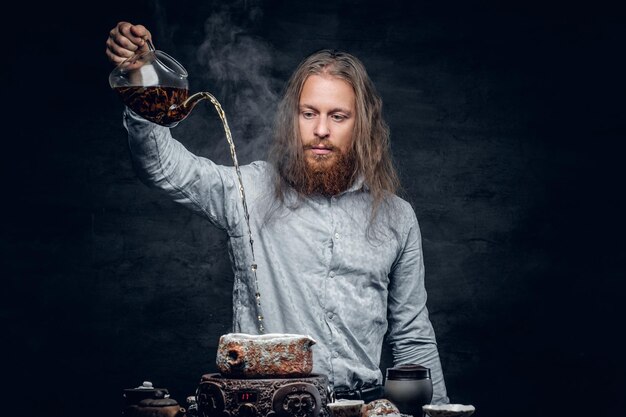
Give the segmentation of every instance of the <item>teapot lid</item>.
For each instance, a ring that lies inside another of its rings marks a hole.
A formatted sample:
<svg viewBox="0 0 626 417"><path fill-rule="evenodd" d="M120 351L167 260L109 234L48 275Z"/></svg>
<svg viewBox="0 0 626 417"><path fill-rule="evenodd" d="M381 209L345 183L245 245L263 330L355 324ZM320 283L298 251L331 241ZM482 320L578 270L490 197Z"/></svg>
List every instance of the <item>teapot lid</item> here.
<svg viewBox="0 0 626 417"><path fill-rule="evenodd" d="M144 381L141 386L134 388L124 389L124 397L129 404L135 403L135 404L144 399L160 399L169 398L169 391L165 388L154 388L152 383L149 381Z"/></svg>
<svg viewBox="0 0 626 417"><path fill-rule="evenodd" d="M386 375L388 380L411 380L430 379L431 377L430 369L418 364L406 364L391 368L386 369Z"/></svg>

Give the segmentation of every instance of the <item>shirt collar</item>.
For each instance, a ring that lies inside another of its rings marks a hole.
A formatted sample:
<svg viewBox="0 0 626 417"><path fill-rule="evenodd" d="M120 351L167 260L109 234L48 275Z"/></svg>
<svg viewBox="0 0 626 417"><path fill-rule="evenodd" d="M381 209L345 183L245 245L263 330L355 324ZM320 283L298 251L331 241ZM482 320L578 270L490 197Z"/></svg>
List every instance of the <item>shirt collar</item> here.
<svg viewBox="0 0 626 417"><path fill-rule="evenodd" d="M346 190L339 194L340 195L351 192L362 191L360 190L367 191L369 190L369 188L365 182L365 178L364 178L363 174L358 174L357 178L355 180L351 186Z"/></svg>

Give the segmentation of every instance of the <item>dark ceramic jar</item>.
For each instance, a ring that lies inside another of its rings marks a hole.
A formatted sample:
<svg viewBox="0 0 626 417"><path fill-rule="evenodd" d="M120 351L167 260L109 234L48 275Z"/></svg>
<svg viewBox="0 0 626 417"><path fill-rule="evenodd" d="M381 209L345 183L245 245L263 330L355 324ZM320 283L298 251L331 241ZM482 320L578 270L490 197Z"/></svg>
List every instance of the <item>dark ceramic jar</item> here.
<svg viewBox="0 0 626 417"><path fill-rule="evenodd" d="M392 368L388 368L386 372L386 379L384 387L384 397L397 406L401 413L408 414L417 417L423 416L422 406L431 403L433 391L430 369L417 364L408 364Z"/></svg>

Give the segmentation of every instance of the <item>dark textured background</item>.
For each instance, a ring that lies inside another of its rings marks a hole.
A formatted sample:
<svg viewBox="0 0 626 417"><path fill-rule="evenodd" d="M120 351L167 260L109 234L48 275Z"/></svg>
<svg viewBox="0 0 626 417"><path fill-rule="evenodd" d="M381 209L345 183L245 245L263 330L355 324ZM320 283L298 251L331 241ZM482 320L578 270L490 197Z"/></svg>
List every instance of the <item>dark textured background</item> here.
<svg viewBox="0 0 626 417"><path fill-rule="evenodd" d="M2 299L3 397L13 416L119 416L121 391L147 379L167 388L181 402L194 390L201 374L213 370L218 336L230 330L232 277L223 235L206 222L142 185L131 170L121 119L122 104L108 87L107 76L112 68L103 55L107 33L120 19L144 24L151 29L157 46L175 57L189 69L192 91L212 91L222 102L234 131L241 163L263 157L274 102L286 78L304 56L321 47L345 49L362 58L381 94L406 197L413 203L422 228L431 317L435 327L451 401L476 405L478 416L580 415L612 416L623 413L625 367L619 335L623 330L624 254L623 230L624 50L624 17L608 3L596 2L579 7L567 2L369 1L302 2L280 1L87 2L82 6L21 4L4 18L3 155ZM230 159L215 113L206 105L199 108L173 132L190 150L224 163ZM390 365L387 353L381 367Z"/></svg>

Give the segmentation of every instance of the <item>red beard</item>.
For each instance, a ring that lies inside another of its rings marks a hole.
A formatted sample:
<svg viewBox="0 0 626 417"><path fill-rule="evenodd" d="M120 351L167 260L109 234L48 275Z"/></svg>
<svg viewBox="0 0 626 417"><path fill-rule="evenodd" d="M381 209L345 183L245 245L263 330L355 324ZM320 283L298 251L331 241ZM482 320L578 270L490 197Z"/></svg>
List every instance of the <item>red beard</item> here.
<svg viewBox="0 0 626 417"><path fill-rule="evenodd" d="M328 146L333 152L328 155L305 155L304 181L299 191L306 195L321 194L325 196L333 196L345 191L352 185L355 167L355 158L353 152L343 153L337 148ZM305 150L310 147L305 145Z"/></svg>

